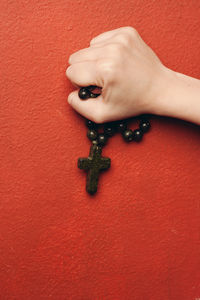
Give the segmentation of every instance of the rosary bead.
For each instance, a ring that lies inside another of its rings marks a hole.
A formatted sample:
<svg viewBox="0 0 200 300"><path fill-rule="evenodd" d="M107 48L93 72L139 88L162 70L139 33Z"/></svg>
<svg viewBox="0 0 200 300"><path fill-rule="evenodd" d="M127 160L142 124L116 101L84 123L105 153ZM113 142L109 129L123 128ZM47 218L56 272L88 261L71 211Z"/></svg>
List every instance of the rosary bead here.
<svg viewBox="0 0 200 300"><path fill-rule="evenodd" d="M97 130L92 129L90 130L88 130L87 135L88 138L92 141L96 139L98 135L96 131Z"/></svg>
<svg viewBox="0 0 200 300"><path fill-rule="evenodd" d="M124 132L127 128L127 123L125 122L119 122L117 125L117 127L120 132Z"/></svg>
<svg viewBox="0 0 200 300"><path fill-rule="evenodd" d="M123 131L122 135L125 140L125 141L129 142L133 140L133 131L130 129L125 129L127 130Z"/></svg>
<svg viewBox="0 0 200 300"><path fill-rule="evenodd" d="M96 129L97 126L96 123L95 123L92 121L87 119L86 122L86 126L90 129Z"/></svg>
<svg viewBox="0 0 200 300"><path fill-rule="evenodd" d="M104 133L108 136L110 137L114 135L115 131L115 130L112 124L108 123L104 125Z"/></svg>
<svg viewBox="0 0 200 300"><path fill-rule="evenodd" d="M104 146L105 145L107 141L107 137L104 133L100 133L98 136L98 143L102 146Z"/></svg>
<svg viewBox="0 0 200 300"><path fill-rule="evenodd" d="M142 137L143 137L143 133L142 130L138 129L137 129L133 131L133 140L137 142L141 141Z"/></svg>
<svg viewBox="0 0 200 300"><path fill-rule="evenodd" d="M90 92L90 98L97 98L99 95L100 94L96 94L92 92Z"/></svg>
<svg viewBox="0 0 200 300"><path fill-rule="evenodd" d="M94 145L98 145L98 141L97 140L93 140L92 143Z"/></svg>
<svg viewBox="0 0 200 300"><path fill-rule="evenodd" d="M139 128L143 131L141 132L146 133L150 128L150 122L147 120L141 120L139 126Z"/></svg>
<svg viewBox="0 0 200 300"><path fill-rule="evenodd" d="M82 88L78 91L80 92L78 93L80 98L84 100L90 98L90 94L91 92L86 88Z"/></svg>

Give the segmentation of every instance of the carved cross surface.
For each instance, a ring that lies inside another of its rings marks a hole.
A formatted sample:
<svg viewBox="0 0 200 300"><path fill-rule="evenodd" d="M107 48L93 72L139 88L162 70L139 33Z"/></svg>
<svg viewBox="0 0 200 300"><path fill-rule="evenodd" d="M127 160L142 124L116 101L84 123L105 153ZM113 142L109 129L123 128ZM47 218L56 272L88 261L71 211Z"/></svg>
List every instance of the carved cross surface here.
<svg viewBox="0 0 200 300"><path fill-rule="evenodd" d="M111 161L111 159L106 157L102 157L101 154L102 150L101 146L95 144L93 145L92 145L90 149L90 153L88 158L79 158L78 161L78 168L82 169L86 171L87 171L87 177L86 188L87 192L91 194L95 194L97 190L99 174L101 170L106 170L110 167Z"/></svg>

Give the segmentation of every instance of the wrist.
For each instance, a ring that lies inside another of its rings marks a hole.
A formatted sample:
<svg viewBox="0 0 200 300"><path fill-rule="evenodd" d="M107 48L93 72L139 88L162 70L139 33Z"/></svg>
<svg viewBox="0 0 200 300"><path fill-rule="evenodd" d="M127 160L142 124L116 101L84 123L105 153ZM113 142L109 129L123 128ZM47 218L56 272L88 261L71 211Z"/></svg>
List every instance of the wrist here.
<svg viewBox="0 0 200 300"><path fill-rule="evenodd" d="M173 117L182 119L200 124L200 80L191 77L174 71L164 67L162 75L158 83L159 87L153 103L152 113L158 115Z"/></svg>
<svg viewBox="0 0 200 300"><path fill-rule="evenodd" d="M162 70L161 71L158 75L158 77L155 81L154 86L155 90L153 94L154 98L152 100L151 113L157 115L162 115L164 116L171 115L172 111L171 102L171 96L170 94L173 89L173 85L177 84L175 83L177 79L176 72L164 66L162 66Z"/></svg>
<svg viewBox="0 0 200 300"><path fill-rule="evenodd" d="M142 106L144 110L144 113L150 114L161 115L165 115L167 114L168 106L168 101L170 97L169 92L169 91L174 88L172 87L176 77L175 72L169 69L163 65L161 65L161 67L154 75L151 79L150 83L149 88L143 98Z"/></svg>

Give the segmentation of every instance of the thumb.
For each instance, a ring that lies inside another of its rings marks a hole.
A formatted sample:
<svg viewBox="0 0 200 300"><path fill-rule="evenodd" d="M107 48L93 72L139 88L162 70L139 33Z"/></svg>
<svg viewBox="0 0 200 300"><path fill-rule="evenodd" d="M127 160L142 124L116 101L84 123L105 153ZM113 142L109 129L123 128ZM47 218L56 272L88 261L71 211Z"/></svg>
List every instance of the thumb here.
<svg viewBox="0 0 200 300"><path fill-rule="evenodd" d="M104 121L104 114L103 114L105 103L104 103L102 95L100 95L96 98L91 98L86 100L82 100L79 98L78 91L73 91L75 92L70 93L68 97L68 102L75 110L86 118L96 123L103 123Z"/></svg>

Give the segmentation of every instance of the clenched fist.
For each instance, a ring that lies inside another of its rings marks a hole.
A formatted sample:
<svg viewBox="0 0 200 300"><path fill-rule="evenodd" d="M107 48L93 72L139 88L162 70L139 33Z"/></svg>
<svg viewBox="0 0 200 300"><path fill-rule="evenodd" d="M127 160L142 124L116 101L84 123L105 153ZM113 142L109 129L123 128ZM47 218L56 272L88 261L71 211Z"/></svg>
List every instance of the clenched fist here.
<svg viewBox="0 0 200 300"><path fill-rule="evenodd" d="M156 55L152 50L142 39L137 31L131 27L123 27L103 33L91 40L89 47L78 51L72 54L69 58L69 62L70 66L67 68L66 75L77 88L94 85L102 88L101 95L97 98L91 98L87 100L81 100L78 95L78 90L71 93L68 98L68 102L74 109L85 117L97 123L101 123L124 119L133 116L146 113L167 115L184 118L188 120L193 119L194 115L187 115L187 109L189 106L187 99L187 93L191 98L191 91L187 88L194 86L192 92L196 94L195 88L199 89L199 81L179 73L173 71L164 66ZM200 121L200 114L194 118Z"/></svg>

